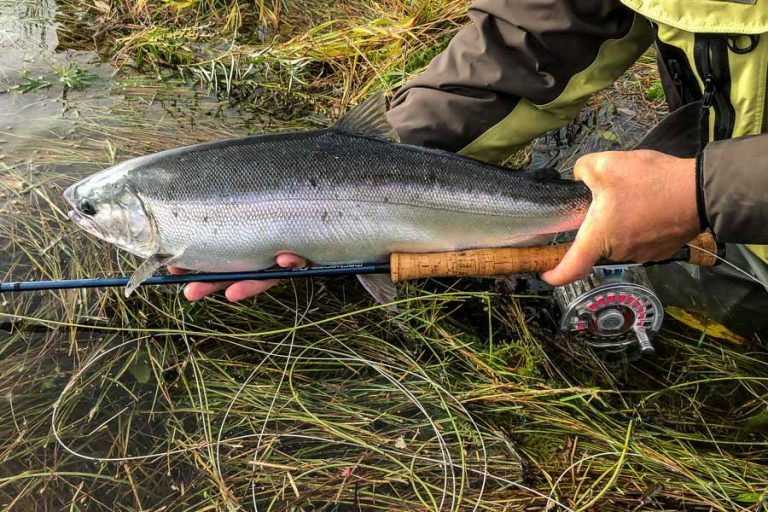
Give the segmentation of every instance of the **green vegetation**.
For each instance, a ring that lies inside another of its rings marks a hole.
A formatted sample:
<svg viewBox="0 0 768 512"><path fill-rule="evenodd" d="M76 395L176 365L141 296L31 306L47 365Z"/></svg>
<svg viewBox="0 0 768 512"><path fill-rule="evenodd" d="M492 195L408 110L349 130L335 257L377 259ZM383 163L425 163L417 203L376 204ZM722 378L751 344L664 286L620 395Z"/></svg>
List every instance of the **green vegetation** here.
<svg viewBox="0 0 768 512"><path fill-rule="evenodd" d="M372 90L396 86L421 69L443 47L465 19L468 1L432 0L422 2L395 0L373 3L344 0L337 2L318 0L298 3L274 1L189 1L96 2L84 6L77 2L62 1L62 22L75 24L83 30L62 38L69 47L88 47L96 37L101 55L119 65L130 65L157 72L166 68L194 77L212 91L244 100L264 92L290 94L299 86L309 93L329 93L347 103ZM88 27L101 27L96 33Z"/></svg>
<svg viewBox="0 0 768 512"><path fill-rule="evenodd" d="M67 62L66 64L55 66L54 69L65 91L69 89L80 90L85 88L96 80L96 76L95 75L86 71L81 68L74 62Z"/></svg>
<svg viewBox="0 0 768 512"><path fill-rule="evenodd" d="M500 293L489 280L431 281L403 287L397 313L376 306L353 279L285 283L268 295L237 305L216 297L191 305L173 288L142 288L128 300L117 290L64 291L0 296L0 506L4 510L417 510L633 510L758 511L768 502L768 346L758 338L747 347L711 339L669 320L657 344L660 357L651 361L607 361L555 330L551 298ZM62 136L31 135L0 156L0 252L4 281L102 276L129 273L137 260L77 230L66 217L60 191L78 177L127 157L262 129L293 129L326 124L336 110L375 89L394 86L423 67L463 21L465 1L313 2L306 4L209 0L61 2L59 39L71 48L89 49L96 40L101 56L125 67L140 66L150 77L124 72L106 100L78 106L77 124ZM656 111L660 106L644 102L653 60L645 59L595 106L626 98L640 99L636 111ZM202 98L184 82L192 77L228 99L219 103ZM606 144L625 136L595 125L596 138Z"/></svg>
<svg viewBox="0 0 768 512"><path fill-rule="evenodd" d="M21 92L25 93L47 88L53 86L52 82L43 76L32 77L25 73L21 78L20 83L15 88Z"/></svg>

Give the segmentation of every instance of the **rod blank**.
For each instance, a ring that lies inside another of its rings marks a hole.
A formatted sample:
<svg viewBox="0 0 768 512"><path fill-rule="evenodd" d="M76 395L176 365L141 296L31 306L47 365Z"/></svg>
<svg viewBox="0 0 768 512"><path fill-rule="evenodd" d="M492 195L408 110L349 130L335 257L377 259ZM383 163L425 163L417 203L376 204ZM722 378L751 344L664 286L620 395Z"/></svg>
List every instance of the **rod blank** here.
<svg viewBox="0 0 768 512"><path fill-rule="evenodd" d="M346 264L299 268L282 268L248 272L212 273L195 273L176 275L153 276L142 282L141 285L157 285L184 284L192 282L219 282L249 280L287 279L299 277L339 276L353 274L389 273L389 263L353 263ZM41 281L13 282L0 284L0 293L12 292L54 290L63 289L120 287L128 284L130 276L119 276L121 277Z"/></svg>

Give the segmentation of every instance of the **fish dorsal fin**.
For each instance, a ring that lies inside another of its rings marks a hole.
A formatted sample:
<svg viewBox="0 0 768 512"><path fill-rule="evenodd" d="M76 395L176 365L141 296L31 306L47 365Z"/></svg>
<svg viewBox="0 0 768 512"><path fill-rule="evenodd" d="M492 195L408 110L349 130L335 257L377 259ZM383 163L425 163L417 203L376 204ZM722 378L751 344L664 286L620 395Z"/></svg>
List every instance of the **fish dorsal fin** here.
<svg viewBox="0 0 768 512"><path fill-rule="evenodd" d="M373 138L396 143L399 142L399 138L394 129L388 121L386 117L386 100L383 92L379 92L374 95L355 107L338 120L332 129L350 134Z"/></svg>
<svg viewBox="0 0 768 512"><path fill-rule="evenodd" d="M698 101L684 105L666 116L655 127L650 130L633 149L649 149L680 158L693 158L701 148L700 137L702 102Z"/></svg>

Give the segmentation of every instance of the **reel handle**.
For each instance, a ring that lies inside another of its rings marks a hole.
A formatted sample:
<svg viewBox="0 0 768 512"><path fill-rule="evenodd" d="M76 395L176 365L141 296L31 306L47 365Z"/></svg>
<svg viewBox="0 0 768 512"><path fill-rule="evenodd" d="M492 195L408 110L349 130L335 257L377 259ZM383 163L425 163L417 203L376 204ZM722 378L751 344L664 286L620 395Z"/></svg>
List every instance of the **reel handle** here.
<svg viewBox="0 0 768 512"><path fill-rule="evenodd" d="M474 277L545 271L555 268L572 244L555 245L534 247L515 247L465 250L465 251L429 253L391 253L390 258L391 278L395 282L432 277ZM708 233L701 233L684 248L666 262L675 261L683 261L702 266L714 266L720 253L719 248L713 236Z"/></svg>

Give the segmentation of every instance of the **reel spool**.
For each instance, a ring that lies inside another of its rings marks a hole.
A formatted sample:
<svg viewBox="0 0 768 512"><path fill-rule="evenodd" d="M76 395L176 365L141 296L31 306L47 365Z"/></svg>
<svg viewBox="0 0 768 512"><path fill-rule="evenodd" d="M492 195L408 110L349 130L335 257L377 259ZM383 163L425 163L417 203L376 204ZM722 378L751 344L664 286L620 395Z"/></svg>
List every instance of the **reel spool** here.
<svg viewBox="0 0 768 512"><path fill-rule="evenodd" d="M623 352L637 345L642 354L652 354L655 350L651 342L656 333L660 330L664 315L663 306L652 288L645 269L640 266L608 266L593 269L587 278L554 289L554 296L562 314L560 329L565 332L570 332L594 348L616 352Z"/></svg>

